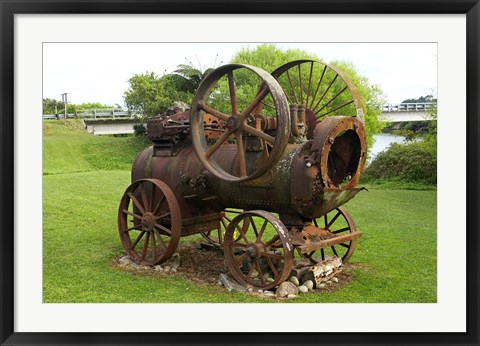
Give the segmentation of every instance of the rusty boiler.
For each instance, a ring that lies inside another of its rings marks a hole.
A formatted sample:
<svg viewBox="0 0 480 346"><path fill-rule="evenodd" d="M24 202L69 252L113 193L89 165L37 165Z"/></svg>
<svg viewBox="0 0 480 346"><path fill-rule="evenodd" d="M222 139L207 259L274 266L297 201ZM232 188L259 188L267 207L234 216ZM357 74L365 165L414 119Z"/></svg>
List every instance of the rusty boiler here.
<svg viewBox="0 0 480 346"><path fill-rule="evenodd" d="M147 133L152 145L141 152L133 163L132 182L121 199L119 210L118 225L121 241L128 255L137 262L149 265L161 264L173 255L182 236L200 234L207 240L222 247L229 271L240 283L262 289L272 288L288 278L296 256L315 263L333 255L347 261L355 250L357 239L362 233L356 229L354 221L342 206L362 190L357 186L367 154L363 106L357 90L348 77L334 66L310 60L299 60L285 64L270 74L258 67L236 64L221 66L209 74L200 85L189 110L179 110L148 119ZM247 99L241 91L244 82L257 83L255 97Z"/></svg>

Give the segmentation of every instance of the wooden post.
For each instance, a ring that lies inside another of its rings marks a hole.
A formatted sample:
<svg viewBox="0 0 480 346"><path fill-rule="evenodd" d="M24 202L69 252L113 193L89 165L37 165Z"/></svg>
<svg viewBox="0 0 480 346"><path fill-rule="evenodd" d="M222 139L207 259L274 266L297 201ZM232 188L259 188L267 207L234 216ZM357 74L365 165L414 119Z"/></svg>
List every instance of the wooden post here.
<svg viewBox="0 0 480 346"><path fill-rule="evenodd" d="M308 268L303 275L301 279L302 283L310 279L314 284L315 288L323 282L327 282L331 278L340 272L342 269L343 264L341 259L337 257L331 257L320 262L315 265Z"/></svg>

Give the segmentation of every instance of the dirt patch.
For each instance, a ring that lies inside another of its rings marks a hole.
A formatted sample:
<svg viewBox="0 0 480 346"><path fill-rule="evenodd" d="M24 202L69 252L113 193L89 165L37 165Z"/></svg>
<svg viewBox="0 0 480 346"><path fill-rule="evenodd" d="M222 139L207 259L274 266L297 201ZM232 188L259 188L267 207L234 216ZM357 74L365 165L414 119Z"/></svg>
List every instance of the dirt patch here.
<svg viewBox="0 0 480 346"><path fill-rule="evenodd" d="M198 243L196 244L187 244L180 247L177 252L180 253L181 265L177 270L182 273L191 280L195 282L204 283L218 286L219 274L228 272L228 269L225 263L223 252L220 248L213 248L206 249L200 246L202 245Z"/></svg>
<svg viewBox="0 0 480 346"><path fill-rule="evenodd" d="M151 267L136 265L127 265L120 263L118 258L112 262L112 266L141 275L158 276L182 276L196 283L219 287L219 275L223 273L228 273L228 269L225 262L222 249L209 244L199 243L191 243L189 244L182 244L178 247L177 252L180 258L180 267L172 269L168 260L160 266ZM336 275L338 279L338 283L331 282L320 290L333 291L338 289L352 281L352 270L358 266L346 263L341 272ZM319 292L318 289L314 291Z"/></svg>

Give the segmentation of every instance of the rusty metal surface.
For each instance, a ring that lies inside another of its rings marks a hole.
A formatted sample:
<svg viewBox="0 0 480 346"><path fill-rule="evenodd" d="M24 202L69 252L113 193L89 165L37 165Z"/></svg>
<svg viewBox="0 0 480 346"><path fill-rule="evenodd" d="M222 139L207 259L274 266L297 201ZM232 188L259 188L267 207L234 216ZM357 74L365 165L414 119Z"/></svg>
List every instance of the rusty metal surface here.
<svg viewBox="0 0 480 346"><path fill-rule="evenodd" d="M324 120L317 125L314 132L314 137L311 148L311 154L313 162L320 164L320 169L323 187L331 188L347 188L355 186L357 184L364 166L367 154L366 137L365 131L362 123L357 118L353 117L332 116Z"/></svg>
<svg viewBox="0 0 480 346"><path fill-rule="evenodd" d="M308 225L303 227L301 231L291 231L291 235L292 243L298 247L300 254L309 253L318 250L352 241L358 238L362 235L362 232L357 231L353 231L348 234L336 235L328 230L311 225Z"/></svg>
<svg viewBox="0 0 480 346"><path fill-rule="evenodd" d="M132 169L132 183L121 200L118 218L120 237L125 250L137 261L148 264L161 263L174 252L180 237L200 233L211 243L223 244L227 263L234 277L242 283L265 289L273 287L285 279L290 270L294 249L313 262L321 260L329 250L346 262L355 251L357 239L362 233L358 231L350 215L341 207L363 189L357 185L364 166L367 152L363 107L357 91L347 76L333 66L308 60L299 60L282 66L271 75L256 67L245 65L227 65L214 70L202 83L195 97L190 111L174 111L147 120L147 133L153 145L143 150L134 161ZM256 75L262 82L255 99L249 100L246 110L240 110L235 88L235 74L241 70ZM214 108L208 98L217 81L222 78L227 82L228 89L225 99L230 100L230 111L226 113ZM319 112L330 112L327 106L337 107L334 101L348 89L354 113L347 116L333 115L319 117ZM172 238L165 242L166 251L152 250L152 240L169 234L156 234L156 217L161 217L161 226L171 230ZM266 239L260 228L266 221L276 233L276 240ZM312 82L313 68L319 64L323 70L320 80ZM235 208L240 214L232 220L223 212L227 208ZM162 194L168 202L158 210L151 210ZM268 282L255 277L255 273L271 273ZM295 91L293 71L297 74L300 88ZM268 95L274 100L274 106L264 107ZM304 67L311 68L305 81L301 79ZM331 88L330 99L321 102L316 96L324 97ZM128 235L133 232L143 235L137 240ZM256 227L252 219L259 219L261 223ZM277 266L270 261L275 258L281 265ZM281 257L270 255L276 252L281 252ZM349 226L338 226L340 221ZM284 91L290 87L290 96ZM270 213L278 213L278 218Z"/></svg>

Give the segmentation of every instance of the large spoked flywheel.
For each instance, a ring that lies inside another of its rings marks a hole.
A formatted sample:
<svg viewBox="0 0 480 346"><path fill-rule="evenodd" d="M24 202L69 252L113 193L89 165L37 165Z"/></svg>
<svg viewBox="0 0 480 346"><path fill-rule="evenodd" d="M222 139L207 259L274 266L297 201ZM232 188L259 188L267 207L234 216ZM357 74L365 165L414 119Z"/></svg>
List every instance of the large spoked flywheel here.
<svg viewBox="0 0 480 346"><path fill-rule="evenodd" d="M254 179L266 173L279 159L287 145L290 133L290 118L288 102L282 88L272 76L263 70L254 66L235 64L230 64L218 68L210 73L202 82L197 91L191 107L190 124L191 135L195 151L199 159L206 169L219 178L227 181L238 182ZM274 116L276 125L275 131L267 131L252 113L261 103L267 101L272 105L268 115ZM223 168L217 155L219 148L224 144L236 145L237 157L234 163L234 169L229 171ZM261 159L252 160L252 156L247 156L247 144L248 140L257 140L259 147L263 148ZM215 130L221 132L213 143L206 140L205 131L211 131L211 127L207 127L207 117L210 123L213 116L219 125ZM240 92L239 85L246 86L252 90L259 90L255 96L249 97Z"/></svg>

